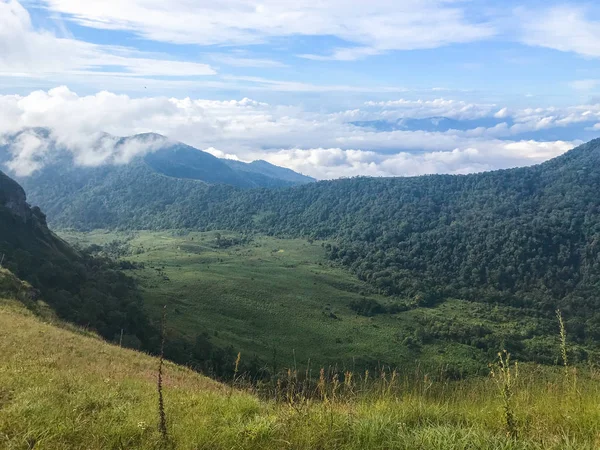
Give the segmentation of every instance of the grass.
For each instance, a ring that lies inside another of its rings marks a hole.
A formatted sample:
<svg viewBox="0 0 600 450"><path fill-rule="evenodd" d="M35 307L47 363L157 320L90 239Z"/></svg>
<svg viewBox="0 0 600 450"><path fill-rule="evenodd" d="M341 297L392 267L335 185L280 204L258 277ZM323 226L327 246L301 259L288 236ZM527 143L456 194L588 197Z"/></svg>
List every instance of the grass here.
<svg viewBox="0 0 600 450"><path fill-rule="evenodd" d="M580 371L577 390L564 388L562 369L527 365L520 366L518 376L511 379L511 405L518 437L507 436L503 417L504 403L494 380L488 377L452 382L437 382L422 373L392 379L391 374L372 374L366 384L357 373L349 386L325 375L322 379L325 401L306 396L291 402L284 395L280 400L262 399L251 390L225 386L187 369L167 362L164 367L163 388L170 447L178 449L262 449L266 450L297 449L412 449L541 449L582 450L599 448L600 384L599 374L590 370ZM165 449L158 427L156 373L159 362L157 358L109 344L84 331L59 327L35 315L15 300L0 300L0 449Z"/></svg>
<svg viewBox="0 0 600 450"><path fill-rule="evenodd" d="M420 322L426 319L441 325L449 334L458 323L468 327L483 326L500 333L528 334L532 321L518 310L457 300L448 301L435 308L417 308L395 314L383 314L368 318L357 314L348 305L361 299L374 300L384 305L404 301L382 296L348 272L329 263L320 244L296 239L278 239L258 235L249 243L222 249L215 245L217 233L133 232L116 233L99 230L90 233L62 232L61 236L72 243L105 245L116 240L127 241L128 250L122 258L144 264L146 268L130 271L140 282L148 310L158 323L164 305L168 304L170 330L193 342L198 334L207 332L213 342L221 346L230 345L248 361L254 354L271 367L275 353L278 367L305 367L310 357L313 367L330 365L345 369L388 364L413 371L417 359L421 365L437 368L450 365L456 373L483 373L498 350L484 351L465 340L423 337ZM224 238L234 235L221 231ZM534 344L539 337L532 336L530 340Z"/></svg>

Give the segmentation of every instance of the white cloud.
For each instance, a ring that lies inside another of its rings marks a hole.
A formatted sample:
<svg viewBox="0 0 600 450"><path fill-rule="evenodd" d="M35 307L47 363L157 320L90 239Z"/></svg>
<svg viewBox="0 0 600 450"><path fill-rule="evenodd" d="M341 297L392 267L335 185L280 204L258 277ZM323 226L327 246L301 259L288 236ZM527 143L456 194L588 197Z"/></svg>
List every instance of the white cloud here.
<svg viewBox="0 0 600 450"><path fill-rule="evenodd" d="M528 108L512 111L511 116L515 123L510 129L513 134L528 131L542 130L561 127L565 127L577 124L583 124L587 122L594 122L600 120L600 104L591 104L587 105L581 105L569 106L561 108L554 107L542 108Z"/></svg>
<svg viewBox="0 0 600 450"><path fill-rule="evenodd" d="M464 120L465 119L474 119L489 116L494 109L496 105L477 104L469 103L462 101L440 98L431 100L411 100L403 99L387 101L380 101L376 102L372 101L365 102L365 106L372 107L378 107L382 109L381 116L389 119L396 118L416 118L445 117Z"/></svg>
<svg viewBox="0 0 600 450"><path fill-rule="evenodd" d="M194 62L178 61L117 46L98 45L70 38L61 38L47 31L34 29L28 11L16 0L0 0L0 76L40 78L55 74L66 75L78 75L84 77L89 74L129 76L195 76L216 74L214 70L208 65Z"/></svg>
<svg viewBox="0 0 600 450"><path fill-rule="evenodd" d="M264 0L259 3L249 0L229 0L218 2L179 0L164 1L150 0L43 0L47 7L84 26L106 29L131 31L147 39L176 43L208 45L221 44L250 44L264 42L274 37L301 35L312 36L320 35L335 36L369 50L337 50L333 57L339 59L352 59L379 51L433 48L454 43L472 42L490 37L495 32L489 24L469 20L457 1L449 0L353 0L349 1L329 0L316 2L312 0Z"/></svg>
<svg viewBox="0 0 600 450"><path fill-rule="evenodd" d="M339 61L352 61L370 56L380 55L385 50L372 47L355 47L353 48L341 48L335 49L331 55L301 54L297 56L302 58L320 61L336 60Z"/></svg>
<svg viewBox="0 0 600 450"><path fill-rule="evenodd" d="M493 141L481 142L473 147L458 148L445 151L435 151L415 154L406 152L391 154L383 154L371 151L335 148L296 149L282 150L268 154L265 158L271 163L291 168L297 171L310 174L318 179L328 179L363 175L372 176L414 176L439 173L462 174L527 165L538 163L559 155L572 148L574 144L562 141L547 143L531 141L507 142Z"/></svg>
<svg viewBox="0 0 600 450"><path fill-rule="evenodd" d="M28 176L37 170L44 166L43 160L49 148L48 141L39 137L34 133L22 133L8 149L12 154L12 158L7 165L9 169L19 176Z"/></svg>
<svg viewBox="0 0 600 450"><path fill-rule="evenodd" d="M221 79L230 81L246 83L245 89L252 90L270 90L288 92L344 92L348 93L355 92L372 92L376 93L383 92L405 92L408 90L404 87L384 86L363 86L341 85L318 85L310 83L269 79L261 77L224 75Z"/></svg>
<svg viewBox="0 0 600 450"><path fill-rule="evenodd" d="M495 118L502 119L507 118L509 115L508 108L504 107L495 113L494 116Z"/></svg>
<svg viewBox="0 0 600 450"><path fill-rule="evenodd" d="M575 142L546 142L499 140L498 136L510 134L505 124L496 128L462 131L434 132L401 130L382 132L351 125L350 121L386 112L353 110L329 114L306 111L298 107L273 105L249 99L222 101L185 98L150 97L134 98L105 91L81 97L64 86L46 91L36 91L26 96L10 95L0 96L0 111L4 112L0 125L0 136L33 127L48 127L57 145L71 150L78 164L93 165L108 163L119 164L159 147L161 142L147 139L128 142L127 146L115 144L115 140L100 133L106 132L116 136L125 136L147 132L155 132L223 157L248 161L262 159L320 178L356 175L414 175L426 173L462 173L537 163L560 154L574 146ZM586 117L592 124L600 121L600 105L560 110L541 109L517 111L515 117L523 121L523 127L556 126ZM29 136L13 147L13 169L25 174L41 165L53 149ZM412 102L396 100L390 105L408 105L417 114L438 113L441 104L450 112L453 106L460 114L466 104L441 102ZM480 115L479 109L470 107L466 110Z"/></svg>
<svg viewBox="0 0 600 450"><path fill-rule="evenodd" d="M600 21L591 19L591 11L582 7L564 4L566 5L556 6L543 11L521 11L517 18L522 21L523 33L523 40L526 44L550 48L565 52L573 52L588 57L600 57Z"/></svg>

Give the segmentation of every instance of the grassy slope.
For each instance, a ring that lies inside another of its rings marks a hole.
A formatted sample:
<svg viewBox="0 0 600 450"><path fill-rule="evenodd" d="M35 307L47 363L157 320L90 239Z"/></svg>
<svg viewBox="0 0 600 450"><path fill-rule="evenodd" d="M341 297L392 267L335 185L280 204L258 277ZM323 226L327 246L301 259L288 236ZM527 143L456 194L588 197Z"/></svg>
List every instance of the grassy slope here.
<svg viewBox="0 0 600 450"><path fill-rule="evenodd" d="M0 448L37 448L51 449L74 448L88 449L131 448L154 448L160 439L156 430L156 402L155 393L157 360L144 354L110 345L88 333L61 328L45 323L14 301L0 300ZM225 435L238 432L234 422L261 410L258 400L242 393L236 393L229 398L226 387L187 369L170 364L166 364L167 411L180 445L189 447L198 442L210 443L212 439L227 439ZM232 415L232 424L228 423L228 412ZM208 422L214 429L206 428Z"/></svg>
<svg viewBox="0 0 600 450"><path fill-rule="evenodd" d="M522 371L515 388L515 410L519 427L519 439L509 439L504 435L498 391L491 379L480 379L457 383L432 383L422 378L383 389L377 384L370 388L379 392L327 402L310 402L293 405L262 401L250 394L231 389L181 367L166 364L165 397L172 447L180 449L349 449L594 449L600 445L597 424L600 420L600 381L588 373L580 375L576 386L571 382L565 385L560 377L546 369L532 368ZM60 328L35 316L16 301L3 299L0 303L0 449L151 449L160 447L156 424L155 372L158 363L155 358L108 344L90 334L67 327Z"/></svg>
<svg viewBox="0 0 600 450"><path fill-rule="evenodd" d="M330 266L319 243L311 244L303 240L285 240L258 236L249 244L223 249L215 249L215 233L192 233L180 237L171 232L139 232L122 234L96 231L91 233L61 233L66 240L83 245L92 243L105 244L116 239L129 239L130 247L136 254L124 258L145 263L147 268L131 272L141 281L147 306L155 317L159 317L164 303L169 305L169 329L191 339L205 331L220 345L231 345L247 360L255 353L270 365L273 358L273 348L277 351L278 367L289 365L295 360L300 367L310 358L313 366L338 364L342 367L360 367L364 361L376 366L378 362L411 369L418 357L419 364L437 368L450 364L458 371L487 371L487 364L496 356L456 341L430 339L420 343L418 319L431 318L450 327L457 323L486 326L501 333L527 333L527 321L508 307L493 308L487 305L462 301L449 301L433 309L421 308L393 315L359 316L349 307L350 303L365 296L386 305L391 299L372 293L371 288L343 269ZM407 337L414 345L407 344Z"/></svg>

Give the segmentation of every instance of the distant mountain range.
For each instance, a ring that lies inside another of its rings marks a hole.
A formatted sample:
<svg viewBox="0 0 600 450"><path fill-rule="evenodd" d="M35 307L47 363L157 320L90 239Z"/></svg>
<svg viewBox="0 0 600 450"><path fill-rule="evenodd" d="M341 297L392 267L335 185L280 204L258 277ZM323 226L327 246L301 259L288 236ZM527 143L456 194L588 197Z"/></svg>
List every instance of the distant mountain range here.
<svg viewBox="0 0 600 450"><path fill-rule="evenodd" d="M53 139L50 131L44 128L26 129L7 137L0 147L0 168L10 173L9 161L14 157L12 147L17 145L25 133L39 140L49 149L32 161L42 167L32 171L31 178L45 178L53 171L59 171L62 177L72 173L75 178L81 178L82 174L96 173L96 169L103 171L119 171L119 167L126 161L132 164L145 164L156 173L175 178L198 180L208 184L224 184L242 188L265 187L269 188L286 187L314 182L313 178L297 173L289 169L276 166L264 161L244 162L218 158L210 154L179 142L174 142L159 134L149 133L120 138L105 134L100 135L91 145L96 148L96 153L100 156L109 149L111 156L105 158L105 164L75 164L72 154ZM144 147L149 150L142 156L130 158L128 153ZM15 176L19 181L28 184L25 176Z"/></svg>

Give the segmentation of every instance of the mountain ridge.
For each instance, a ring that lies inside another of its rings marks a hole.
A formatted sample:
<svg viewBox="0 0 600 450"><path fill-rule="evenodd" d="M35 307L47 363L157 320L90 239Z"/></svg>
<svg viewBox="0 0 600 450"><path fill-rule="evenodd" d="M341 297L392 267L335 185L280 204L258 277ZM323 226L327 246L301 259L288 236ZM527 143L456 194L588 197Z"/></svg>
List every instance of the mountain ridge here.
<svg viewBox="0 0 600 450"><path fill-rule="evenodd" d="M59 142L53 139L51 130L44 128L30 128L4 137L4 143L0 143L0 168L7 170L13 169L14 162L13 146L18 145L21 139L31 138L37 141L34 145L43 147L36 158L21 163L30 167L21 167L22 175L13 170L12 174L22 183L29 176L38 176L50 166L74 166L83 168L109 166L120 166L142 160L158 173L176 178L194 179L210 184L226 184L243 188L268 187L286 187L315 181L315 179L272 164L246 163L238 160L235 164L183 143L175 141L157 133L142 133L131 136L118 137L105 133L100 133L86 144L90 149L83 151L89 161L85 164L75 164L75 158L83 158L80 154L72 154ZM107 149L112 149L110 154L106 154Z"/></svg>

